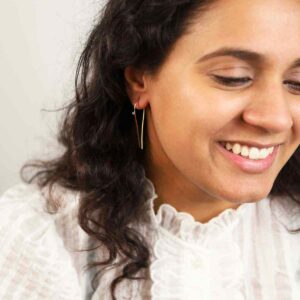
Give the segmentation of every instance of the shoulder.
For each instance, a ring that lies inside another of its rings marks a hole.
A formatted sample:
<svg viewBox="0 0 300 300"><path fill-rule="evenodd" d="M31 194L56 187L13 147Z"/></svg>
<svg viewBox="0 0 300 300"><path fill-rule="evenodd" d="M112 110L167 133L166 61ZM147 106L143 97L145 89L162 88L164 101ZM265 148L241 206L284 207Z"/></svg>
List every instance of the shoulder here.
<svg viewBox="0 0 300 300"><path fill-rule="evenodd" d="M42 235L43 230L49 229L56 221L64 211L72 209L77 204L77 200L76 196L70 197L70 194L64 193L62 189L56 189L56 193L55 197L59 201L55 204L60 208L55 212L51 212L51 206L48 201L48 188L40 189L36 184L30 184L20 183L6 190L0 197L0 228L7 228L12 226L14 231L22 230L24 237L32 239L32 234L38 232ZM61 193L60 198L58 193Z"/></svg>
<svg viewBox="0 0 300 300"><path fill-rule="evenodd" d="M35 297L45 295L44 299L78 299L80 293L77 275L70 256L64 245L63 241L57 230L56 220L60 214L48 214L46 205L47 203L44 193L35 185L30 185L22 183L10 188L4 192L0 198L0 242L1 246L0 253L0 285L0 298L10 299L14 297L20 298ZM60 297L58 293L63 291L63 289L68 291L68 298ZM20 282L17 286L13 286L13 282Z"/></svg>
<svg viewBox="0 0 300 300"><path fill-rule="evenodd" d="M59 249L63 243L67 243L64 239L69 234L68 230L74 234L78 226L77 217L79 194L68 190L58 186L55 186L52 194L56 209L53 209L53 202L49 202L49 191L47 187L40 189L36 184L30 184L20 183L6 190L0 197L0 233L3 232L3 235L0 234L0 239L6 242L18 235L22 236L22 241L36 245L50 243L52 252Z"/></svg>
<svg viewBox="0 0 300 300"><path fill-rule="evenodd" d="M12 202L15 205L25 205L23 204L30 201L34 198L31 196L35 196L35 199L38 194L39 194L39 190L37 186L35 185L31 185L23 183L19 183L11 187L4 192L0 197L0 202L1 206L10 206Z"/></svg>
<svg viewBox="0 0 300 300"><path fill-rule="evenodd" d="M7 230L12 226L14 231L20 230L24 233L28 232L28 234L32 233L32 230L38 230L38 227L34 225L40 225L44 224L51 222L51 217L47 215L46 211L44 211L45 200L40 191L37 187L33 185L29 185L21 183L10 188L4 192L0 198L0 228L3 230ZM27 234L25 238L29 237Z"/></svg>

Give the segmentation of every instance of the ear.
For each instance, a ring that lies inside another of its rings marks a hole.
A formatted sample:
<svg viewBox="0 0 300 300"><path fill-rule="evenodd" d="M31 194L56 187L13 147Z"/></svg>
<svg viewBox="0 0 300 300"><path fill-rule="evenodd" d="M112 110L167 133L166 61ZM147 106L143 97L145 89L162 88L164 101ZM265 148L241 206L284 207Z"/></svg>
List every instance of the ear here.
<svg viewBox="0 0 300 300"><path fill-rule="evenodd" d="M131 66L127 66L124 71L124 75L126 86L127 93L129 97L132 104L136 104L136 108L138 109L142 109L146 107L148 105L149 101L147 86L147 82L145 74L145 71L137 69Z"/></svg>

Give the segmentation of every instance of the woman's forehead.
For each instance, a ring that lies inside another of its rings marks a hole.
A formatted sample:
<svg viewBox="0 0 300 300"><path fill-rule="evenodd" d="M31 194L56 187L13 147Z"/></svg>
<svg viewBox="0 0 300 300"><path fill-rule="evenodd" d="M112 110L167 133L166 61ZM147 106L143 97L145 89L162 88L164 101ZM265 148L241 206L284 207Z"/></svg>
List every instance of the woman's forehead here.
<svg viewBox="0 0 300 300"><path fill-rule="evenodd" d="M300 2L293 0L267 0L263 1L259 0L250 1L246 0L225 0L223 1L217 1L206 13L199 16L199 21L194 22L187 34L182 36L177 42L174 49L180 52L197 57L198 60L223 54L238 57L257 65L265 65L280 64L284 68L294 68L299 66L300 50Z"/></svg>

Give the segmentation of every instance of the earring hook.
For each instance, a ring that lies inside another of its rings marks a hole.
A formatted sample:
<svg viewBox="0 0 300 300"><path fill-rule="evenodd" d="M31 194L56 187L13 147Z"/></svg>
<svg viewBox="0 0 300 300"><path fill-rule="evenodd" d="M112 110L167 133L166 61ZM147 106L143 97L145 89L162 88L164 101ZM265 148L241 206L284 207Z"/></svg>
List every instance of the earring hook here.
<svg viewBox="0 0 300 300"><path fill-rule="evenodd" d="M137 119L136 114L136 109L137 103L135 103L134 106L134 112L133 110L132 115L134 115L135 119L136 130L137 134L138 142L140 149L144 150L143 149L143 143L144 127L145 111L145 109L143 109L142 123L141 128L141 138L139 135L139 128ZM139 100L138 101L139 103Z"/></svg>

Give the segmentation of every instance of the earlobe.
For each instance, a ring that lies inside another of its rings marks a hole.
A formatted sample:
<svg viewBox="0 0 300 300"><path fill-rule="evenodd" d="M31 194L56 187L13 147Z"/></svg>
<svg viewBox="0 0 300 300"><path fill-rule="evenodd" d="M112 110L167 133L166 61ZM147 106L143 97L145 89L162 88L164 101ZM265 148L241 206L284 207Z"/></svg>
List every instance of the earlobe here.
<svg viewBox="0 0 300 300"><path fill-rule="evenodd" d="M140 96L131 104L136 105L136 109L142 109L146 108L149 102L146 98L145 100L145 97L141 96L143 97Z"/></svg>

